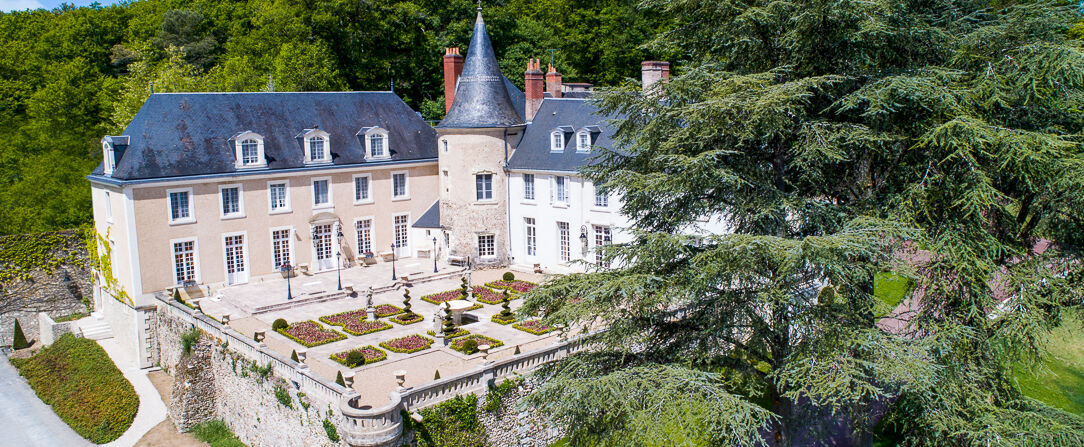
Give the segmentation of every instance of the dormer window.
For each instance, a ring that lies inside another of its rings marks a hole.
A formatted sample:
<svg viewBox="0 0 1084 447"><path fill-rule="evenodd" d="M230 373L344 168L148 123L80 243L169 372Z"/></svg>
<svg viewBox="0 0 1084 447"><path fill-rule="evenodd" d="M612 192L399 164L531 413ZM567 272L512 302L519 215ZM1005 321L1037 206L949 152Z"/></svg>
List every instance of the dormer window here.
<svg viewBox="0 0 1084 447"><path fill-rule="evenodd" d="M103 174L107 176L111 176L116 168L117 164L122 157L129 143L129 137L125 136L106 136L101 139L103 154Z"/></svg>
<svg viewBox="0 0 1084 447"><path fill-rule="evenodd" d="M326 158L325 153L325 139L321 136L315 136L308 139L309 147L309 160L314 162L323 160Z"/></svg>
<svg viewBox="0 0 1084 447"><path fill-rule="evenodd" d="M564 135L562 131L556 130L551 133L551 152L562 152L565 146L564 139Z"/></svg>
<svg viewBox="0 0 1084 447"><path fill-rule="evenodd" d="M107 142L103 142L103 171L106 176L111 176L116 166L113 149L111 144Z"/></svg>
<svg viewBox="0 0 1084 447"><path fill-rule="evenodd" d="M591 136L586 130L582 130L577 133L576 139L577 143L577 152L586 152L590 151L591 147Z"/></svg>
<svg viewBox="0 0 1084 447"><path fill-rule="evenodd" d="M235 167L238 169L255 168L262 168L266 167L266 160L264 156L264 142L262 136L253 132L247 131L234 136L233 140L235 145L236 157Z"/></svg>
<svg viewBox="0 0 1084 447"><path fill-rule="evenodd" d="M390 150L387 130L379 127L365 127L358 133L363 139L365 147L365 157L367 160L376 159L385 159L390 158Z"/></svg>
<svg viewBox="0 0 1084 447"><path fill-rule="evenodd" d="M318 129L310 129L302 134L305 152L305 164L331 163L332 159L328 133Z"/></svg>

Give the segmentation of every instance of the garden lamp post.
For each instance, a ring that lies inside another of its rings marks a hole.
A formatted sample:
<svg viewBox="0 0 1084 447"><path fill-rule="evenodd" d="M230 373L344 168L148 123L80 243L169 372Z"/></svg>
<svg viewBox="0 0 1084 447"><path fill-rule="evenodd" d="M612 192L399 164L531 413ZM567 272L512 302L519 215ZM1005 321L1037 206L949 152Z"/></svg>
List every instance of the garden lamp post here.
<svg viewBox="0 0 1084 447"><path fill-rule="evenodd" d="M280 271L286 274L287 282L288 282L287 297L288 300L292 300L292 296L290 284L290 279L293 267L288 261L280 266Z"/></svg>
<svg viewBox="0 0 1084 447"><path fill-rule="evenodd" d="M342 241L344 236L341 230L341 225L339 225L337 229L337 233L336 237L337 241L336 253L337 271L337 290L342 291L341 276L341 253Z"/></svg>
<svg viewBox="0 0 1084 447"><path fill-rule="evenodd" d="M432 271L436 274L438 270L437 267L437 238L433 236L433 253L432 251L434 270Z"/></svg>
<svg viewBox="0 0 1084 447"><path fill-rule="evenodd" d="M395 265L396 251L395 253L396 248L396 244L391 244L392 258L392 271L393 281L397 280Z"/></svg>
<svg viewBox="0 0 1084 447"><path fill-rule="evenodd" d="M581 243L581 253L583 257L586 257L586 253L588 248L588 240L587 229L586 225L581 225L580 231L581 231L579 238Z"/></svg>

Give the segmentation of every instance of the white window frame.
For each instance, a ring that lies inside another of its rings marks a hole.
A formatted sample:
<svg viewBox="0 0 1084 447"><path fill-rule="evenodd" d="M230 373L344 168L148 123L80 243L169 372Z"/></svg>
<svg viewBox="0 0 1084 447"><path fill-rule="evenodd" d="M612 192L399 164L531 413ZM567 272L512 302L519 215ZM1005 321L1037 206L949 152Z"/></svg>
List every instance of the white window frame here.
<svg viewBox="0 0 1084 447"><path fill-rule="evenodd" d="M571 234L571 227L568 222L558 221L556 224L558 236L558 259L562 262L568 262L572 260L571 253L572 253L571 246L572 237Z"/></svg>
<svg viewBox="0 0 1084 447"><path fill-rule="evenodd" d="M594 184L593 187L594 192L593 207L595 210L602 211L609 211L610 205L610 200L611 196L605 189L600 187L596 184ZM604 203L600 204L599 198L603 198L603 202Z"/></svg>
<svg viewBox="0 0 1084 447"><path fill-rule="evenodd" d="M111 143L103 140L102 142L103 152L103 174L107 176L111 176L116 167L115 154Z"/></svg>
<svg viewBox="0 0 1084 447"><path fill-rule="evenodd" d="M330 135L325 131L318 129L313 129L303 134L304 158L306 164L327 164L332 162L331 152ZM323 138L323 152L324 158L316 159L311 158L312 152L311 143L310 139L318 137Z"/></svg>
<svg viewBox="0 0 1084 447"><path fill-rule="evenodd" d="M355 250L358 256L364 256L364 251L362 250L360 238L361 234L359 230L359 224L364 221L369 221L369 237L370 251L376 256L380 251L376 245L375 234L375 216L364 216L355 219L353 226L356 246Z"/></svg>
<svg viewBox="0 0 1084 447"><path fill-rule="evenodd" d="M223 220L241 218L245 217L245 213L242 184L227 184L225 185L219 185L218 190L219 191L218 198L218 202L220 214L220 218ZM225 213L223 201L223 190L237 187L237 199L238 211L234 213Z"/></svg>
<svg viewBox="0 0 1084 447"><path fill-rule="evenodd" d="M263 136L251 131L246 131L234 137L235 159L235 168L239 170L250 169L257 169L266 168L267 165L264 148L264 140ZM243 159L243 143L249 140L254 140L257 144L257 162L246 164Z"/></svg>
<svg viewBox="0 0 1084 447"><path fill-rule="evenodd" d="M563 152L564 148L567 143L565 140L564 132L558 129L551 131L550 136L550 152ZM558 142L559 137L560 145L554 143Z"/></svg>
<svg viewBox="0 0 1084 447"><path fill-rule="evenodd" d="M537 191L535 181L535 175L530 173L524 173L521 177L523 184L523 201L535 202L537 195ZM530 181L527 179L530 178Z"/></svg>
<svg viewBox="0 0 1084 447"><path fill-rule="evenodd" d="M188 224L196 222L193 188L189 187L184 188L167 189L166 194L167 220L170 225L179 225ZM188 201L188 217L177 219L173 219L172 194L175 193L180 193L182 192L187 193Z"/></svg>
<svg viewBox="0 0 1084 447"><path fill-rule="evenodd" d="M496 201L496 195L494 185L495 181L494 180L495 175L493 173L484 171L474 173L475 181L475 201L487 203ZM481 176L489 176L489 182L488 187L489 197L478 198L479 193L483 191L478 188L478 182Z"/></svg>
<svg viewBox="0 0 1084 447"><path fill-rule="evenodd" d="M491 259L496 258L496 241L495 234L491 233L481 233L477 234L476 241L478 249L479 257L486 259ZM491 239L491 244L490 242L492 253L487 255L482 253L482 237L487 237Z"/></svg>
<svg viewBox="0 0 1084 447"><path fill-rule="evenodd" d="M114 222L112 206L111 199L111 195L109 191L104 191L104 200L106 219L106 223L112 223Z"/></svg>
<svg viewBox="0 0 1084 447"><path fill-rule="evenodd" d="M354 199L353 202L355 205L362 204L369 204L374 202L373 189L372 175L367 173L368 174L357 174L352 176L353 195ZM357 198L357 183L360 178L367 178L366 190L367 198L361 199Z"/></svg>
<svg viewBox="0 0 1084 447"><path fill-rule="evenodd" d="M391 187L391 200L395 201L410 200L409 171L405 170L400 171L393 171L390 173ZM400 196L395 196L395 176L398 174L402 174L404 179L404 194Z"/></svg>
<svg viewBox="0 0 1084 447"><path fill-rule="evenodd" d="M315 210L331 209L334 208L334 203L332 189L332 177L315 177L311 179L310 188L310 196L313 200L312 207ZM327 203L321 204L316 204L316 183L322 181L327 181Z"/></svg>
<svg viewBox="0 0 1084 447"><path fill-rule="evenodd" d="M363 136L365 151L365 160L381 160L390 158L390 148L389 144L390 138L387 130L379 127L373 127L364 132ZM374 137L380 137L382 140L382 145L383 153L380 155L373 155L372 138Z"/></svg>
<svg viewBox="0 0 1084 447"><path fill-rule="evenodd" d="M533 257L537 256L537 237L538 233L537 228L537 222L535 218L531 217L524 217L524 232L525 252L527 256Z"/></svg>
<svg viewBox="0 0 1084 447"><path fill-rule="evenodd" d="M551 178L551 202L558 207L568 207L570 202L569 185L571 181L569 176L557 175L553 175ZM558 193L559 192L558 185L559 183L563 185L563 200ZM562 179L560 182L557 180Z"/></svg>
<svg viewBox="0 0 1084 447"><path fill-rule="evenodd" d="M590 133L586 130L581 130L576 133L576 152L589 152L592 146ZM586 137L586 143L582 140Z"/></svg>
<svg viewBox="0 0 1084 447"><path fill-rule="evenodd" d="M410 245L412 239L410 233L412 229L410 213L398 213L392 215L393 232L392 235L392 242L397 244L397 249L395 253L395 257L407 257L411 256L412 252ZM399 246L397 243L398 234L396 232L396 227L395 220L400 217L405 217L405 230L403 236L405 240L405 244ZM406 250L406 254L402 254L404 247Z"/></svg>
<svg viewBox="0 0 1084 447"><path fill-rule="evenodd" d="M220 237L223 274L223 283L229 285L246 284L250 282L252 277L252 273L250 268L249 239L247 235L247 231L222 233ZM241 236L242 240L241 252L242 258L242 266L245 273L244 281L229 283L228 263L226 259L227 254L226 249L226 237Z"/></svg>
<svg viewBox="0 0 1084 447"><path fill-rule="evenodd" d="M201 269L198 238L194 237L185 238L171 239L169 242L168 251L171 261L171 282L176 286L181 286L182 284L177 282L177 265L176 252L174 251L176 243L193 242L193 263L194 281L197 285L202 283Z"/></svg>
<svg viewBox="0 0 1084 447"><path fill-rule="evenodd" d="M296 267L295 254L295 246L294 242L295 232L293 226L282 226L269 228L270 252L270 259L273 264L275 263L275 239L274 234L278 231L288 231L287 236L287 251L288 249L287 260L291 265ZM272 270L275 272L280 272L280 265L272 265Z"/></svg>
<svg viewBox="0 0 1084 447"><path fill-rule="evenodd" d="M267 182L267 187L268 209L269 214L279 214L292 212L290 196L290 180L272 180ZM284 184L285 189L284 193L285 203L284 207L276 209L272 207L273 199L271 195L272 185Z"/></svg>

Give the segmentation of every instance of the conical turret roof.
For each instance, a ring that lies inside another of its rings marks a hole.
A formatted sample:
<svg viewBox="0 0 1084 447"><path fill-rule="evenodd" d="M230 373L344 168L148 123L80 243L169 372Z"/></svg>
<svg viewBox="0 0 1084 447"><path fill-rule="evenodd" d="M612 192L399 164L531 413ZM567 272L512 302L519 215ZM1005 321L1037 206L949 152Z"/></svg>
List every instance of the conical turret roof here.
<svg viewBox="0 0 1084 447"><path fill-rule="evenodd" d="M506 127L524 123L521 113L514 104L508 92L504 77L500 71L486 27L479 9L461 76L458 81L453 104L444 119L438 124L437 128L469 128Z"/></svg>

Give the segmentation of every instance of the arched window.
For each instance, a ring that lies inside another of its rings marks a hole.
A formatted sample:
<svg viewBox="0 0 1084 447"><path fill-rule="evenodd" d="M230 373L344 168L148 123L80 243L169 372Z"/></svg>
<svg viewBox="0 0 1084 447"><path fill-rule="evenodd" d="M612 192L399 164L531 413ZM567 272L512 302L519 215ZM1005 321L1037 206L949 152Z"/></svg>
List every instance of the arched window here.
<svg viewBox="0 0 1084 447"><path fill-rule="evenodd" d="M241 157L242 165L247 166L256 165L260 164L259 149L259 142L254 139L247 139L241 142Z"/></svg>
<svg viewBox="0 0 1084 447"><path fill-rule="evenodd" d="M563 151L565 145L563 132L559 131L555 131L551 133L551 151L556 152Z"/></svg>
<svg viewBox="0 0 1084 447"><path fill-rule="evenodd" d="M390 152L389 135L387 130L378 126L364 127L357 133L361 137L365 147L365 157L367 160L376 159L385 159L390 158Z"/></svg>
<svg viewBox="0 0 1084 447"><path fill-rule="evenodd" d="M590 151L591 146L591 142L590 135L586 130L582 130L577 133L577 152L585 152Z"/></svg>
<svg viewBox="0 0 1084 447"><path fill-rule="evenodd" d="M266 168L267 164L264 154L264 140L262 136L252 131L245 131L232 136L235 152L235 167L240 170L259 168Z"/></svg>

